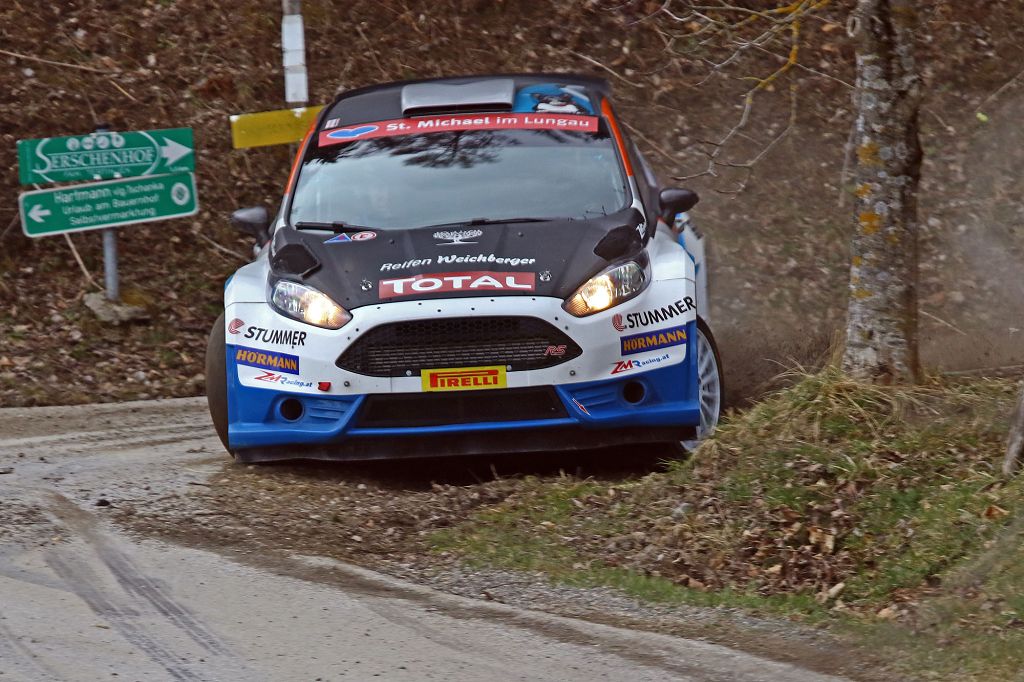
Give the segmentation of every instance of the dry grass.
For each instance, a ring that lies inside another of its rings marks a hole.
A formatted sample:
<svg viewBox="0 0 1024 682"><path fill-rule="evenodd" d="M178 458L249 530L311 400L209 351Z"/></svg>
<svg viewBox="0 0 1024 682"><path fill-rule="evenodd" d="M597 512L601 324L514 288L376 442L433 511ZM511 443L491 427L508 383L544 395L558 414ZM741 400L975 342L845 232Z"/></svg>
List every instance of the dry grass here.
<svg viewBox="0 0 1024 682"><path fill-rule="evenodd" d="M729 420L689 461L670 464L669 471L610 488L570 478L528 481L502 504L480 508L469 521L436 535L437 545L474 563L546 571L560 581L617 586L647 599L730 605L784 613L792 617L841 623L896 622L893 627L904 632L922 622L922 605L947 593L944 584L995 542L1011 519L1021 514L1024 484L999 478L998 467L1017 384L1006 379L934 380L920 387L867 386L830 369L807 376ZM1024 604L1006 602L1004 621L1024 620Z"/></svg>

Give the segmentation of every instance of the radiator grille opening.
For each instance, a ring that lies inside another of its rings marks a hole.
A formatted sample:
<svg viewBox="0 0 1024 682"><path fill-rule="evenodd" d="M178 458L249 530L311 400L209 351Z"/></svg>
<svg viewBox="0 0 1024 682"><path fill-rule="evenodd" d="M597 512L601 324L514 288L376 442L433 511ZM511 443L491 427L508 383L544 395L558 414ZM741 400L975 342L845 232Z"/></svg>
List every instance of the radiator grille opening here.
<svg viewBox="0 0 1024 682"><path fill-rule="evenodd" d="M583 350L566 335L549 323L535 317L506 317L482 316L408 321L384 324L367 331L339 357L336 364L340 368L363 375L383 377L418 376L422 369L502 365L516 371L548 368L580 356Z"/></svg>

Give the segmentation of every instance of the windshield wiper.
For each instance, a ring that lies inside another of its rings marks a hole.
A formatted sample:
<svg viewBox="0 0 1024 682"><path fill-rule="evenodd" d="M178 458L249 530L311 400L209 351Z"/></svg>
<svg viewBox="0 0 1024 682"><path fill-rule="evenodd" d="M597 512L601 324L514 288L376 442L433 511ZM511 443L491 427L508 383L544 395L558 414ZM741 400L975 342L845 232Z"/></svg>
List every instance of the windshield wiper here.
<svg viewBox="0 0 1024 682"><path fill-rule="evenodd" d="M372 229L367 227L349 224L341 221L326 222L306 221L299 221L291 226L298 230L327 230L336 233L342 233L366 231Z"/></svg>
<svg viewBox="0 0 1024 682"><path fill-rule="evenodd" d="M438 228L462 226L475 226L494 225L518 223L534 223L549 222L553 220L552 218L519 217L502 219L482 218L475 218L463 221L458 221L447 223L424 226L427 228Z"/></svg>

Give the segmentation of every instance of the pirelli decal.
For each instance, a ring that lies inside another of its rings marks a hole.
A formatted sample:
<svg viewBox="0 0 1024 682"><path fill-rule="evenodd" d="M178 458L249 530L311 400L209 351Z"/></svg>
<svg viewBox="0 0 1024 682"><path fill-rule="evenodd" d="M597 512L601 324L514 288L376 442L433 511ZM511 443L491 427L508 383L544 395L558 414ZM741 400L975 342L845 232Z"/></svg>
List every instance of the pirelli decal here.
<svg viewBox="0 0 1024 682"><path fill-rule="evenodd" d="M297 375L299 374L299 356L271 351L253 349L241 346L236 346L235 355L236 364L246 365L259 368Z"/></svg>
<svg viewBox="0 0 1024 682"><path fill-rule="evenodd" d="M687 343L687 335L685 326L678 326L672 328L620 337L621 355L629 355L652 351Z"/></svg>
<svg viewBox="0 0 1024 682"><path fill-rule="evenodd" d="M503 388L507 387L505 366L488 366L484 367L436 369L425 369L421 371L421 378L422 390L430 392L479 390Z"/></svg>

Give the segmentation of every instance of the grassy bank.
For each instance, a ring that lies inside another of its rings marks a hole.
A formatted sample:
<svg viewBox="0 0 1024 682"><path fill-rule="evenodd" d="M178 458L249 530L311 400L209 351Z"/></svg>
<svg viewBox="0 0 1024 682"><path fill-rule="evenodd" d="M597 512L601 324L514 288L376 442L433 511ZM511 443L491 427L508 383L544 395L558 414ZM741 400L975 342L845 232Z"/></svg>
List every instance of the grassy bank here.
<svg viewBox="0 0 1024 682"><path fill-rule="evenodd" d="M688 461L671 464L666 472L611 487L580 479L528 480L502 503L478 509L468 520L433 535L434 547L477 565L544 572L560 583L613 586L650 601L733 606L832 625L888 650L912 670L926 668L949 678L1012 679L1024 664L1024 550L1021 545L1023 482L1002 482L997 471L1017 384L1006 380L937 381L916 388L868 387L830 371L803 379L730 420Z"/></svg>

